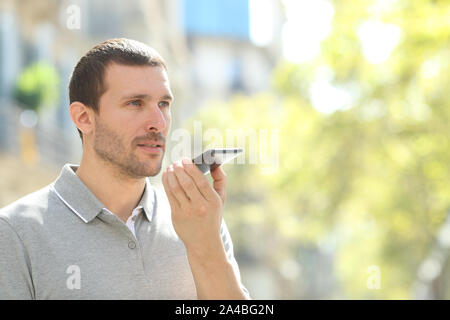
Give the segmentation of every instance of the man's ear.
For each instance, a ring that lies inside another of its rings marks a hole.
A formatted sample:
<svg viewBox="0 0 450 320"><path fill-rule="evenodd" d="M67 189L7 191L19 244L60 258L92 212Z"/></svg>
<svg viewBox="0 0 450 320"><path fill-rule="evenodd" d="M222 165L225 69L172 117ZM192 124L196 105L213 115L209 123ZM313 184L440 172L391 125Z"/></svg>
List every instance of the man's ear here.
<svg viewBox="0 0 450 320"><path fill-rule="evenodd" d="M76 101L71 104L69 108L70 115L72 120L75 125L83 134L83 136L88 135L93 131L94 127L94 122L93 120L94 116L93 113L95 112L84 104Z"/></svg>

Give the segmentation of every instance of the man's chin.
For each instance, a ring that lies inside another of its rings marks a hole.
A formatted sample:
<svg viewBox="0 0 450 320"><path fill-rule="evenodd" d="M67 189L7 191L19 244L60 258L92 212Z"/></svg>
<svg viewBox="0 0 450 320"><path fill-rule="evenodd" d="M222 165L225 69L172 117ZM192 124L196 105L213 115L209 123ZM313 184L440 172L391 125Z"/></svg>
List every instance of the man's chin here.
<svg viewBox="0 0 450 320"><path fill-rule="evenodd" d="M161 161L155 166L151 165L145 168L144 172L141 173L143 173L143 177L152 177L157 175L160 173L162 166L162 161Z"/></svg>
<svg viewBox="0 0 450 320"><path fill-rule="evenodd" d="M161 165L156 171L152 171L147 174L146 177L153 177L159 174L161 170Z"/></svg>
<svg viewBox="0 0 450 320"><path fill-rule="evenodd" d="M143 177L152 177L158 175L160 172L162 167L162 163L164 155L164 153L162 153L162 155L152 157L151 159L146 158L142 159L142 157L139 161L140 163L135 170L136 176Z"/></svg>

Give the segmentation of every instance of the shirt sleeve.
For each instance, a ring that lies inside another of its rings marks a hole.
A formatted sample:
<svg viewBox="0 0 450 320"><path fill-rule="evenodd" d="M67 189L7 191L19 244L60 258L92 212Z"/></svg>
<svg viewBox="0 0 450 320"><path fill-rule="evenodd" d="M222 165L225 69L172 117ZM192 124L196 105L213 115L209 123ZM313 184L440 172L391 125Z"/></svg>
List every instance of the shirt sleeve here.
<svg viewBox="0 0 450 320"><path fill-rule="evenodd" d="M228 229L224 220L222 220L221 231L221 235L224 246L226 251L227 257L231 264L233 268L235 274L240 284L240 286L244 293L247 299L251 299L251 298L248 291L244 285L242 284L239 267L235 258L234 255L233 245L230 233L229 233Z"/></svg>
<svg viewBox="0 0 450 320"><path fill-rule="evenodd" d="M0 218L0 300L25 300L33 299L34 292L29 267L27 261L28 259L23 244L18 235L7 221Z"/></svg>

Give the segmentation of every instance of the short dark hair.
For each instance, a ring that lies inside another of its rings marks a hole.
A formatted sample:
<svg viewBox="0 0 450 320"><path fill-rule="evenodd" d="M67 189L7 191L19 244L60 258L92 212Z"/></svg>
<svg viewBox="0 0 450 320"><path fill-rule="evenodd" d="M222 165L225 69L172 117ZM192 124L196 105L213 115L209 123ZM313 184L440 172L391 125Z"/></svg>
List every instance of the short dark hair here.
<svg viewBox="0 0 450 320"><path fill-rule="evenodd" d="M156 66L160 66L167 70L166 63L157 51L150 47L140 42L134 40L123 38L118 38L105 41L97 45L86 53L78 62L73 71L69 84L69 94L70 104L77 101L82 103L94 110L98 114L98 106L100 98L107 88L104 82L104 76L106 68L112 62L123 65L139 66L141 65ZM81 140L83 141L82 132L78 129Z"/></svg>

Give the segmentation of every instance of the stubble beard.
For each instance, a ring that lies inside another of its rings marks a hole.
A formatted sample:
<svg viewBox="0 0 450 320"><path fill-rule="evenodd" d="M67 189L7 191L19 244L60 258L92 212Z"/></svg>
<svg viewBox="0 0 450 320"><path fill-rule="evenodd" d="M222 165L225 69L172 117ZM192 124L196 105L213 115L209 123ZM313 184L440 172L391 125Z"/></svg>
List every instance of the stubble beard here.
<svg viewBox="0 0 450 320"><path fill-rule="evenodd" d="M113 130L97 118L96 119L96 129L93 148L95 152L103 161L117 169L120 175L135 179L156 175L160 172L162 164L162 156L157 163L156 160L160 155L153 156L153 161L150 157L147 161L141 161L133 151L135 147L133 146L126 147L121 137Z"/></svg>

